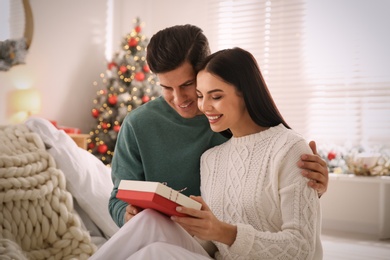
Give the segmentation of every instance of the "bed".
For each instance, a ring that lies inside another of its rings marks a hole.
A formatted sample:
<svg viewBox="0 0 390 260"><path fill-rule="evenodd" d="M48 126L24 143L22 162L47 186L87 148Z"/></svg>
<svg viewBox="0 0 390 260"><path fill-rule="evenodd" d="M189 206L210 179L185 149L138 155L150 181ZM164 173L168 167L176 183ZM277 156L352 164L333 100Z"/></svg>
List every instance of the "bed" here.
<svg viewBox="0 0 390 260"><path fill-rule="evenodd" d="M89 152L77 146L75 142L65 132L54 127L49 121L42 118L34 117L29 119L23 124L0 126L0 254L3 259L87 259L119 229L111 218L108 211L108 202L112 187L110 169Z"/></svg>

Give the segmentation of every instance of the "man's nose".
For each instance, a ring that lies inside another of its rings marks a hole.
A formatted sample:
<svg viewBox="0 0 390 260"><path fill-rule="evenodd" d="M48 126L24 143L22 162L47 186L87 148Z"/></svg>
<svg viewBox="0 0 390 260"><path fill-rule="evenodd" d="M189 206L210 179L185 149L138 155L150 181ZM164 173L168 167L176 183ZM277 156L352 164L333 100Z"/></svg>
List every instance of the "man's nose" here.
<svg viewBox="0 0 390 260"><path fill-rule="evenodd" d="M174 98L175 101L180 103L180 102L184 101L187 97L186 93L182 90L175 90L173 94Z"/></svg>

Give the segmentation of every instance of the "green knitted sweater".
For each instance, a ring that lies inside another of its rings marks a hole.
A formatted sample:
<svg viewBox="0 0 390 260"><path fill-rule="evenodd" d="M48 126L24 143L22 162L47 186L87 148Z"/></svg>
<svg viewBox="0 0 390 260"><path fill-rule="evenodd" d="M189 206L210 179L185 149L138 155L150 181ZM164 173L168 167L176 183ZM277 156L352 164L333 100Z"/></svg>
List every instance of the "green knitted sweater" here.
<svg viewBox="0 0 390 260"><path fill-rule="evenodd" d="M228 140L219 133L214 133L210 128L207 118L202 115L189 119L183 118L167 104L164 98L160 97L137 108L127 115L122 124L115 148L112 164L112 177L114 188L109 201L109 211L114 221L121 227L124 223L124 215L127 204L116 198L117 190L120 180L124 179L131 180L141 180L163 182L175 190L187 189L183 193L187 195L200 195L200 157L204 151Z"/></svg>

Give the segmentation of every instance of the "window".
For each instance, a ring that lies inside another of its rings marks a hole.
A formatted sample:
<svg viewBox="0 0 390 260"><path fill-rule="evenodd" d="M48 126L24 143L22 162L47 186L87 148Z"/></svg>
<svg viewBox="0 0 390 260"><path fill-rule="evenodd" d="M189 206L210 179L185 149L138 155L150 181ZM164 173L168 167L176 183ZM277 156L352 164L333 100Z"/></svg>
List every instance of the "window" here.
<svg viewBox="0 0 390 260"><path fill-rule="evenodd" d="M274 99L286 120L292 128L304 135L306 139L315 140L319 143L352 144L374 145L379 144L390 144L390 47L390 16L386 15L390 7L390 0L320 0L316 1L294 0L270 0L266 1L246 0L212 0L209 4L209 27L207 32L212 50L238 46L248 50L256 57Z"/></svg>
<svg viewBox="0 0 390 260"><path fill-rule="evenodd" d="M18 39L23 37L24 30L25 24L25 17L24 12L23 5L22 1L16 1L0 0L0 25L1 23L0 32L0 41L4 41L8 39Z"/></svg>

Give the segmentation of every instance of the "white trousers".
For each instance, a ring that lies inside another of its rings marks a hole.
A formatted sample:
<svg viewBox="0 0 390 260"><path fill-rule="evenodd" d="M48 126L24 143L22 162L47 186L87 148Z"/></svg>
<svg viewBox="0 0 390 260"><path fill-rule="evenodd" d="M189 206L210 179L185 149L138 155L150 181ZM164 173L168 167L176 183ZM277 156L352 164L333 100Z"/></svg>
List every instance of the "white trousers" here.
<svg viewBox="0 0 390 260"><path fill-rule="evenodd" d="M187 259L210 259L208 254L198 242L179 225L171 220L170 218L153 210L147 209L139 213L129 221L106 242L89 260L102 260L113 259L117 260L124 259Z"/></svg>

